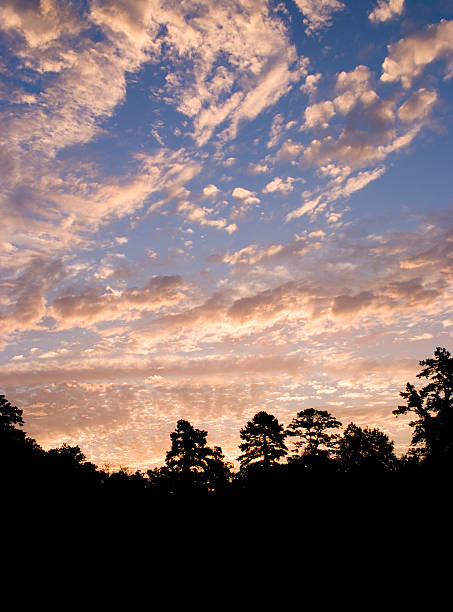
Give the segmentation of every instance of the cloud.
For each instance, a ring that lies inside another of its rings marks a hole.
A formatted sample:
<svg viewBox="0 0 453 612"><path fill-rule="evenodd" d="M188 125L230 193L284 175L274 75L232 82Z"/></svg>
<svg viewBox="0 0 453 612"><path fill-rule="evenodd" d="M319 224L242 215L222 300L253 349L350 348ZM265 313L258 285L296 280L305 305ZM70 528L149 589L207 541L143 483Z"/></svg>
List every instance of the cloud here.
<svg viewBox="0 0 453 612"><path fill-rule="evenodd" d="M46 301L46 295L48 291L57 285L64 275L64 267L60 261L46 261L36 256L25 266L21 267L10 276L5 276L1 285L3 290L0 305L0 329L3 334L10 334L16 331L23 331L33 329L39 329L38 325L47 314Z"/></svg>
<svg viewBox="0 0 453 612"><path fill-rule="evenodd" d="M347 115L360 100L366 106L373 102L377 99L377 95L371 87L371 73L368 67L363 65L358 65L355 69L349 72L343 71L338 74L335 89L341 93L333 100L337 112L343 115Z"/></svg>
<svg viewBox="0 0 453 612"><path fill-rule="evenodd" d="M353 236L341 238L341 249L336 241L329 250L319 251L314 240L323 236L299 236L287 244L273 244L263 247L253 244L234 253L223 255L223 261L239 271L223 290L206 297L200 294L201 302L198 306L183 293L184 283L180 277L155 277L142 287L105 291L90 289L78 293L71 291L53 300L48 313L56 318L61 330L78 324L97 323L127 318L133 327L128 333L128 353L163 344L170 350L192 349L206 342L224 342L226 338L240 338L271 331L277 325L284 324L298 326L299 335L316 334L325 329L333 333L352 323L359 330L368 316L376 324L384 322L390 324L397 317L419 316L442 312L442 299L448 305L448 295L453 279L449 265L453 252L453 243L447 239L451 232L431 230L423 233L400 233L378 238L370 237L358 244ZM276 264L287 264L293 270L294 280L281 282L284 267L276 268ZM265 266L278 271L277 275L266 277ZM156 313L151 319L136 318L146 312ZM415 262L416 266L400 266L400 262ZM116 340L109 349L114 357ZM26 283L25 275L21 282Z"/></svg>
<svg viewBox="0 0 453 612"><path fill-rule="evenodd" d="M233 198L238 199L236 200L244 201L244 203L249 204L259 203L260 201L256 196L256 192L245 189L240 187L236 187L232 193Z"/></svg>
<svg viewBox="0 0 453 612"><path fill-rule="evenodd" d="M256 196L256 192L245 189L240 187L235 187L232 192L232 195L235 200L235 205L231 211L231 218L239 218L245 215L248 210L251 206L259 204L261 200Z"/></svg>
<svg viewBox="0 0 453 612"><path fill-rule="evenodd" d="M432 113L433 107L438 98L436 90L428 90L425 88L421 88L412 94L412 96L401 105L398 110L398 116L401 121L411 123L420 119L424 119Z"/></svg>
<svg viewBox="0 0 453 612"><path fill-rule="evenodd" d="M320 126L329 131L323 138L315 138L306 146L288 139L277 152L276 160L321 167L334 164L344 168L360 168L381 162L390 154L410 144L427 121L433 106L434 98L432 93L421 92L398 115L396 111L396 99L392 96L386 100L380 98L372 86L372 74L367 66L360 65L351 71L338 73L335 85L335 98L308 106L305 111L304 130L314 129ZM341 124L338 119L334 125L329 125L329 120L335 115L345 117L346 121ZM421 101L426 102L425 113L421 109Z"/></svg>
<svg viewBox="0 0 453 612"><path fill-rule="evenodd" d="M283 125L284 119L282 114L276 114L273 119L271 125L270 132L270 136L269 140L267 144L267 148L271 148L275 146L278 142L283 132Z"/></svg>
<svg viewBox="0 0 453 612"><path fill-rule="evenodd" d="M176 418L187 417L236 449L238 429L257 409L277 410L284 419L300 400L345 411L355 409L360 419L381 418L393 400L389 384L409 368L393 357L408 342L448 339L452 283L453 237L432 210L426 224L414 232L384 232L381 214L378 236L351 214L346 219L344 200L384 175L386 157L409 146L429 122L441 93L430 83L402 92L403 76L412 84L416 71L438 58L450 59L450 30L440 23L415 36L411 49L399 42L389 48L388 56L397 64L392 88L364 65L343 71L341 49L322 47L323 59L302 57L289 14L281 4L250 0L91 0L87 2L4 0L0 9L0 28L5 40L0 68L2 103L0 141L2 223L0 229L0 329L3 333L0 381L26 405L27 430L50 446L66 441L81 445L98 461L120 457L126 462L162 460ZM310 36L330 24L347 2L303 0L297 3ZM280 215L290 220L308 214L295 234L287 224L279 240L274 231ZM362 358L373 347L385 344L388 363ZM283 199L283 207L259 207L262 194L275 194L267 200ZM294 185L307 177L307 189L296 204ZM376 16L396 3L369 2ZM231 142L244 124L261 116L239 140ZM396 218L394 227L413 227L414 217ZM312 69L336 56L327 74ZM240 232L232 221L251 212ZM229 180L230 208L221 185ZM434 59L429 60L424 44L432 46ZM176 275L181 264L187 265L184 277Z"/></svg>
<svg viewBox="0 0 453 612"><path fill-rule="evenodd" d="M60 328L71 328L75 326L80 326L119 319L126 320L135 319L142 311L157 311L170 304L174 304L180 301L184 296L181 290L183 286L181 276L152 277L142 288L132 288L121 290L114 290L110 288L106 290L94 289L88 289L78 294L64 294L54 299L49 307L49 314L57 320Z"/></svg>
<svg viewBox="0 0 453 612"><path fill-rule="evenodd" d="M264 193L269 193L280 192L285 194L290 192L294 190L293 184L296 179L291 177L287 177L286 181L285 181L279 177L276 177L264 187L262 191Z"/></svg>
<svg viewBox="0 0 453 612"><path fill-rule="evenodd" d="M287 139L283 144L277 153L276 157L280 161L292 161L296 159L304 149L303 145L292 140L293 139Z"/></svg>
<svg viewBox="0 0 453 612"><path fill-rule="evenodd" d="M322 77L322 73L318 73L314 74L309 74L306 76L304 84L300 88L303 92L309 95L313 94L317 91L318 83Z"/></svg>
<svg viewBox="0 0 453 612"><path fill-rule="evenodd" d="M77 10L71 4L50 2L44 4L7 3L2 8L2 27L15 41L9 48L7 60L13 63L20 57L27 79L37 83L37 93L21 99L25 104L15 105L3 118L1 132L6 147L0 152L8 178L3 228L34 248L42 248L42 237L46 235L47 247L54 252L70 243L75 246L86 230L96 231L102 224L135 212L153 194L163 190L162 196L148 209L153 212L172 199L189 200L186 185L201 169L201 165L188 159L179 151L141 157L139 171L118 178L100 176L99 169L84 167L80 173L72 171L72 160L56 160L57 152L74 145L87 143L102 133L102 123L111 116L125 99L128 75L139 70L144 63L172 60L173 71L166 74L165 98L194 121L194 138L200 143L205 142L220 124L224 124L223 138L233 138L241 121L252 119L287 92L294 82L306 74L307 58L299 58L280 19L257 2L241 1L234 6L210 1L202 11L198 3L189 1L177 6L166 3L94 0L88 8ZM35 186L23 197L29 183ZM158 38L159 32L166 41L164 46ZM227 231L234 231L234 224L230 224ZM19 213L18 199L23 207Z"/></svg>
<svg viewBox="0 0 453 612"><path fill-rule="evenodd" d="M27 254L26 248L44 257L54 257L60 252L89 244L92 234L115 219L120 219L143 208L148 199L155 194L155 201L149 208L154 211L173 199L187 198L186 184L201 171L201 165L193 161L184 150L170 151L164 149L153 155L137 155L134 164L129 166L128 173L123 176L103 176L100 168L93 165L76 162L70 156L64 161L51 161L44 156L21 160L17 174L13 172L5 177L4 188L0 195L3 212L3 222L0 232L9 241L13 236L13 248L22 247L22 258ZM15 267L18 259L12 252L4 254Z"/></svg>
<svg viewBox="0 0 453 612"><path fill-rule="evenodd" d="M345 6L344 3L337 0L295 0L297 6L304 17L303 21L306 28L306 33L310 35L323 28L330 26L332 23L332 15L336 12L343 10Z"/></svg>
<svg viewBox="0 0 453 612"><path fill-rule="evenodd" d="M281 244L275 243L267 246L261 247L255 244L250 245L232 253L223 254L221 261L232 266L254 266L259 263L266 265L276 264L280 262L291 261L291 260L300 261L300 258L308 253L312 246L305 236L300 236L296 235L293 241L286 244Z"/></svg>
<svg viewBox="0 0 453 612"><path fill-rule="evenodd" d="M287 222L302 215L312 213L317 209L324 209L327 204L338 200L342 198L346 198L365 187L371 182L381 177L385 172L385 167L380 167L370 171L363 171L354 176L349 177L344 184L337 185L335 182L328 188L314 199L309 199L300 207L290 212L286 217Z"/></svg>
<svg viewBox="0 0 453 612"><path fill-rule="evenodd" d="M101 310L118 321L118 313L140 312L146 316L100 334L85 335L83 343L68 345L69 335L59 336L64 342L27 353L19 346L17 354L25 356L0 366L0 380L15 402L25 408L27 431L52 447L65 440L81 444L99 462L111 457L147 462L163 458L169 435L179 417L209 423L210 434L218 433L224 441L233 421L243 421L263 405L278 411L284 423L295 410L289 398L308 397L309 401L361 422L384 418L398 398L394 388L417 370L417 358L410 360L394 358L395 343L437 338L437 318L451 309L451 261L453 254L452 231L430 226L415 232L397 232L378 235L357 234L356 228L345 229L341 237L330 235L324 249L309 248L313 240L324 236L302 236L286 244L250 245L224 257L233 272L222 292L212 293L199 286L196 301L193 294L147 314L142 305L156 300L146 293L148 284L108 292L68 291L69 302L61 304L61 326L90 316L101 330ZM367 358L362 348L371 342L373 346L385 337L391 340L385 361ZM36 275L36 268L30 268L20 282L25 287ZM292 270L293 280L282 281L282 273ZM174 281L174 291L181 291L185 283ZM273 277L266 276L266 270L278 272ZM402 268L401 261L413 264ZM215 348L222 346L222 357ZM208 346L210 355L202 354Z"/></svg>
<svg viewBox="0 0 453 612"><path fill-rule="evenodd" d="M218 229L223 229L230 234L237 230L237 226L234 224L228 224L227 220L223 218L210 219L206 216L213 211L210 208L201 207L189 201L182 201L177 207L177 211L185 216L187 221L197 223L203 226L209 226Z"/></svg>
<svg viewBox="0 0 453 612"><path fill-rule="evenodd" d="M304 114L305 118L304 129L310 129L319 126L323 128L327 127L331 117L335 115L335 109L332 101L326 101L311 105L306 108Z"/></svg>
<svg viewBox="0 0 453 612"><path fill-rule="evenodd" d="M302 159L304 163L319 166L334 163L353 168L358 168L381 162L390 154L408 146L420 132L423 123L412 125L406 125L398 130L388 126L385 130L379 129L369 130L356 128L354 125L345 127L340 133L337 139L330 135L321 140L315 138L307 147L303 148L303 155ZM375 108L369 113L361 116L371 122L376 120Z"/></svg>
<svg viewBox="0 0 453 612"><path fill-rule="evenodd" d="M14 235L16 245L29 248L41 255L52 256L69 246L75 248L87 242L89 233L95 232L103 224L132 213L141 207L151 194L164 189L170 197L183 189L182 183L191 179L202 168L177 152L165 151L164 155L142 157L138 171L128 171L122 176L102 176L101 168L68 153L60 157L58 152L74 145L83 145L102 133L102 123L113 114L125 98L127 75L138 70L157 50L153 42L158 27L151 19L153 12L150 3L127 3L93 2L87 10L73 4L49 1L41 3L8 2L1 7L0 28L7 32L11 42L1 69L7 74L10 65L15 67L18 79L24 79L36 89L33 98L21 99L20 104L10 103L2 118L0 129L3 145L0 149L0 161L6 171L4 186L1 194L3 213L2 234Z"/></svg>
<svg viewBox="0 0 453 612"><path fill-rule="evenodd" d="M373 11L369 13L369 17L370 21L379 22L384 22L394 18L402 14L404 7L404 0L378 0L378 3L376 7Z"/></svg>
<svg viewBox="0 0 453 612"><path fill-rule="evenodd" d="M404 88L409 88L413 80L421 74L427 65L440 58L450 58L453 54L453 21L442 20L439 24L428 25L423 32L400 40L388 47L388 54L382 65L381 82L401 82Z"/></svg>
<svg viewBox="0 0 453 612"><path fill-rule="evenodd" d="M109 36L110 31L105 31L102 41L94 42L90 35L90 26L93 30L94 11L89 14L78 11L71 3L48 1L44 3L18 3L8 2L1 10L0 28L5 30L13 37L15 44L8 52L7 61L13 61L12 51L22 62L17 75L28 73L38 86L34 103L15 108L2 123L2 135L16 146L26 142L28 148L48 154L55 154L57 150L78 143L86 143L100 132L99 123L111 115L117 106L125 100L126 86L126 73L136 71L148 57L145 49L136 43L133 49L118 36Z"/></svg>
<svg viewBox="0 0 453 612"><path fill-rule="evenodd" d="M209 184L203 188L202 195L203 198L207 198L214 199L220 192L216 185L212 184Z"/></svg>
<svg viewBox="0 0 453 612"><path fill-rule="evenodd" d="M249 174L254 175L262 174L266 173L270 170L269 169L268 165L259 163L254 164L250 162L248 169Z"/></svg>
<svg viewBox="0 0 453 612"><path fill-rule="evenodd" d="M236 3L204 2L202 8L198 3L190 1L179 4L158 3L153 8L152 22L165 27L166 54L172 59L173 69L166 75L165 99L174 103L178 111L193 119L193 137L199 146L205 144L222 124L221 138L225 141L234 138L241 122L254 119L265 109L274 104L289 91L293 84L306 74L307 59L298 57L294 46L290 44L282 22L272 14L268 7L258 0L240 0Z"/></svg>

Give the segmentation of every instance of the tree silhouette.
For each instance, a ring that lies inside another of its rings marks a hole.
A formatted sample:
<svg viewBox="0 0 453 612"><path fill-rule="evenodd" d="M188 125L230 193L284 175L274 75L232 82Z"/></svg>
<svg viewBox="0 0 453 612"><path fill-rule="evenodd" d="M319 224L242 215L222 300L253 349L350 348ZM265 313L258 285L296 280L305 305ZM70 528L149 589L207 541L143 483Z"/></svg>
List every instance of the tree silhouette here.
<svg viewBox="0 0 453 612"><path fill-rule="evenodd" d="M434 353L434 358L429 358L418 362L423 368L416 378L428 379L428 383L419 389L408 382L405 390L399 394L406 400L406 406L400 406L392 412L396 415L412 413L417 417L408 424L414 428L411 444L413 454L429 463L444 464L451 464L453 460L453 359L450 354L445 348L437 347Z"/></svg>
<svg viewBox="0 0 453 612"><path fill-rule="evenodd" d="M164 480L171 489L182 490L186 488L200 487L209 490L214 490L224 485L230 477L230 467L225 461L220 447L211 448L207 446L207 431L194 428L188 421L180 419L174 432L170 434L172 445L166 456L166 465L156 472L156 470L148 472L149 477L155 482L159 478Z"/></svg>
<svg viewBox="0 0 453 612"><path fill-rule="evenodd" d="M353 423L350 423L339 440L337 457L343 470L349 472L380 472L388 470L393 470L397 464L397 459L394 453L394 446L385 433L376 428L371 429L367 427L363 429Z"/></svg>
<svg viewBox="0 0 453 612"><path fill-rule="evenodd" d="M103 473L97 470L96 465L88 461L79 446L71 446L65 443L59 447L51 449L46 453L45 460L47 476L51 485L70 489L75 487L79 488L91 488L99 485L103 477Z"/></svg>
<svg viewBox="0 0 453 612"><path fill-rule="evenodd" d="M205 471L205 484L209 491L219 491L225 488L230 481L232 476L232 465L228 462L226 462L221 447L215 446L212 451L212 453L207 459L207 465Z"/></svg>
<svg viewBox="0 0 453 612"><path fill-rule="evenodd" d="M302 456L309 457L329 457L335 447L340 436L335 433L328 433L327 430L341 428L341 422L336 419L327 411L309 408L297 413L297 415L289 425L287 431L287 435L300 438L294 444L297 449L300 449Z"/></svg>
<svg viewBox="0 0 453 612"><path fill-rule="evenodd" d="M188 421L181 419L178 420L176 430L170 434L171 442L171 448L166 455L166 464L169 469L175 472L186 473L195 473L203 471L206 464L206 457L211 451L207 446L206 438L207 436L207 431L194 428Z"/></svg>
<svg viewBox="0 0 453 612"><path fill-rule="evenodd" d="M287 448L284 442L286 435L284 428L278 421L276 417L263 411L259 411L246 425L240 432L240 438L245 441L238 446L243 453L238 457L242 470L251 464L260 462L265 467L269 467L281 458L287 454Z"/></svg>
<svg viewBox="0 0 453 612"><path fill-rule="evenodd" d="M14 406L11 405L4 395L0 395L0 434L2 437L6 436L19 439L23 439L25 437L25 433L18 429L17 426L22 427L23 425L23 419L22 417L23 411Z"/></svg>
<svg viewBox="0 0 453 612"><path fill-rule="evenodd" d="M3 469L7 469L24 467L24 463L31 461L35 455L39 455L43 452L34 439L28 437L22 429L24 423L22 417L23 411L15 406L11 405L4 395L0 395L0 463Z"/></svg>

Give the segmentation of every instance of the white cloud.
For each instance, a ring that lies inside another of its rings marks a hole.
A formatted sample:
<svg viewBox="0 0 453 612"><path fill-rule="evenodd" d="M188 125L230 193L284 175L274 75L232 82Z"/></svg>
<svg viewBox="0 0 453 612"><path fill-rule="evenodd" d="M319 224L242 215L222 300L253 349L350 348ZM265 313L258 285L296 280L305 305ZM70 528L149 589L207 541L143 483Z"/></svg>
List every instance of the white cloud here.
<svg viewBox="0 0 453 612"><path fill-rule="evenodd" d="M389 20L402 14L404 7L404 0L378 0L378 3L376 7L369 15L369 20L377 22L384 22Z"/></svg>
<svg viewBox="0 0 453 612"><path fill-rule="evenodd" d="M260 199L256 197L256 192L245 189L240 187L236 187L232 193L234 199L242 201L246 204L250 204L259 203Z"/></svg>
<svg viewBox="0 0 453 612"><path fill-rule="evenodd" d="M449 58L453 56L453 21L442 20L439 24L432 24L426 27L423 32L400 40L396 43L389 46L389 53L382 65L383 72L380 79L384 82L394 82L401 81L404 88L409 88L413 80L421 74L427 65L440 58Z"/></svg>
<svg viewBox="0 0 453 612"><path fill-rule="evenodd" d="M336 89L340 94L333 100L337 112L344 115L348 114L360 99L366 105L374 101L378 97L372 89L370 84L371 80L371 73L369 67L362 65L358 65L355 69L349 72L343 71L337 76Z"/></svg>
<svg viewBox="0 0 453 612"><path fill-rule="evenodd" d="M215 198L220 192L216 185L212 184L209 184L203 188L202 194L203 198Z"/></svg>
<svg viewBox="0 0 453 612"><path fill-rule="evenodd" d="M308 106L305 110L304 117L305 115L305 122L303 127L306 129L311 129L317 126L324 128L328 126L330 118L335 115L335 110L333 102L329 101L326 101Z"/></svg>
<svg viewBox="0 0 453 612"><path fill-rule="evenodd" d="M303 92L309 95L313 94L317 91L318 84L322 76L321 72L314 74L309 74L306 76L304 84L300 88Z"/></svg>
<svg viewBox="0 0 453 612"><path fill-rule="evenodd" d="M291 177L287 177L286 181L285 181L279 177L276 177L264 187L262 191L264 193L273 193L275 192L288 193L294 190L293 184L296 179Z"/></svg>

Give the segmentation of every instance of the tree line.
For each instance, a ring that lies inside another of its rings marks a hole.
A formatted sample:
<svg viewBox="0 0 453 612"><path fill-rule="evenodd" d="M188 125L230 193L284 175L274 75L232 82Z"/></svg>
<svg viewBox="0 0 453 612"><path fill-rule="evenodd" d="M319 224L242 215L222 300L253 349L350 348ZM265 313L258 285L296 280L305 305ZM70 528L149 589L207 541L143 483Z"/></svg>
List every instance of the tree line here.
<svg viewBox="0 0 453 612"><path fill-rule="evenodd" d="M101 469L87 460L80 448L66 444L46 451L23 431L23 411L11 404L4 395L0 395L0 475L2 488L57 490L78 494L105 493L113 495L120 493L156 499L184 496L218 496L239 495L260 490L273 491L296 490L303 485L344 482L349 478L364 482L372 480L410 479L438 475L450 476L453 465L453 358L445 348L437 347L433 357L420 361L419 385L408 383L400 395L406 402L392 411L395 416L411 414L412 439L408 452L401 457L396 457L393 441L379 428L362 427L350 422L341 433L342 423L328 411L309 408L299 411L286 428L275 416L264 411L257 412L241 429L237 471L225 458L221 448L207 446L207 431L196 428L188 420L180 419L170 436L171 444L162 467L132 473L124 468L114 472ZM293 452L289 451L289 440L294 441Z"/></svg>

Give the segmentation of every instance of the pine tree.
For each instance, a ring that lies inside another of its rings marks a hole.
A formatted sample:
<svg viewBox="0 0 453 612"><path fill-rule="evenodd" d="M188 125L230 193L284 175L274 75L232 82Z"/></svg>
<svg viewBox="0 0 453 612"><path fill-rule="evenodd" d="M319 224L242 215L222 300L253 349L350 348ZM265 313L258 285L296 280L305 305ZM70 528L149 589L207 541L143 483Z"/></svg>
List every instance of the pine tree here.
<svg viewBox="0 0 453 612"><path fill-rule="evenodd" d="M294 444L296 448L301 450L301 455L308 457L329 457L335 447L340 435L335 433L330 433L326 430L341 428L341 423L336 419L327 411L318 410L309 408L297 413L298 414L288 426L287 435L300 438Z"/></svg>
<svg viewBox="0 0 453 612"><path fill-rule="evenodd" d="M166 455L166 464L159 472L156 478L162 477L170 488L174 490L187 488L200 487L212 491L225 485L229 480L231 473L230 465L224 461L224 456L220 447L210 448L207 444L207 431L195 428L187 420L179 419L176 429L170 436L172 442L171 448Z"/></svg>
<svg viewBox="0 0 453 612"><path fill-rule="evenodd" d="M242 452L238 459L241 465L241 469L245 468L251 464L260 462L265 467L269 467L281 458L287 454L287 448L284 442L286 435L284 428L278 421L276 417L261 410L254 416L240 432L240 438L245 441L238 446Z"/></svg>

